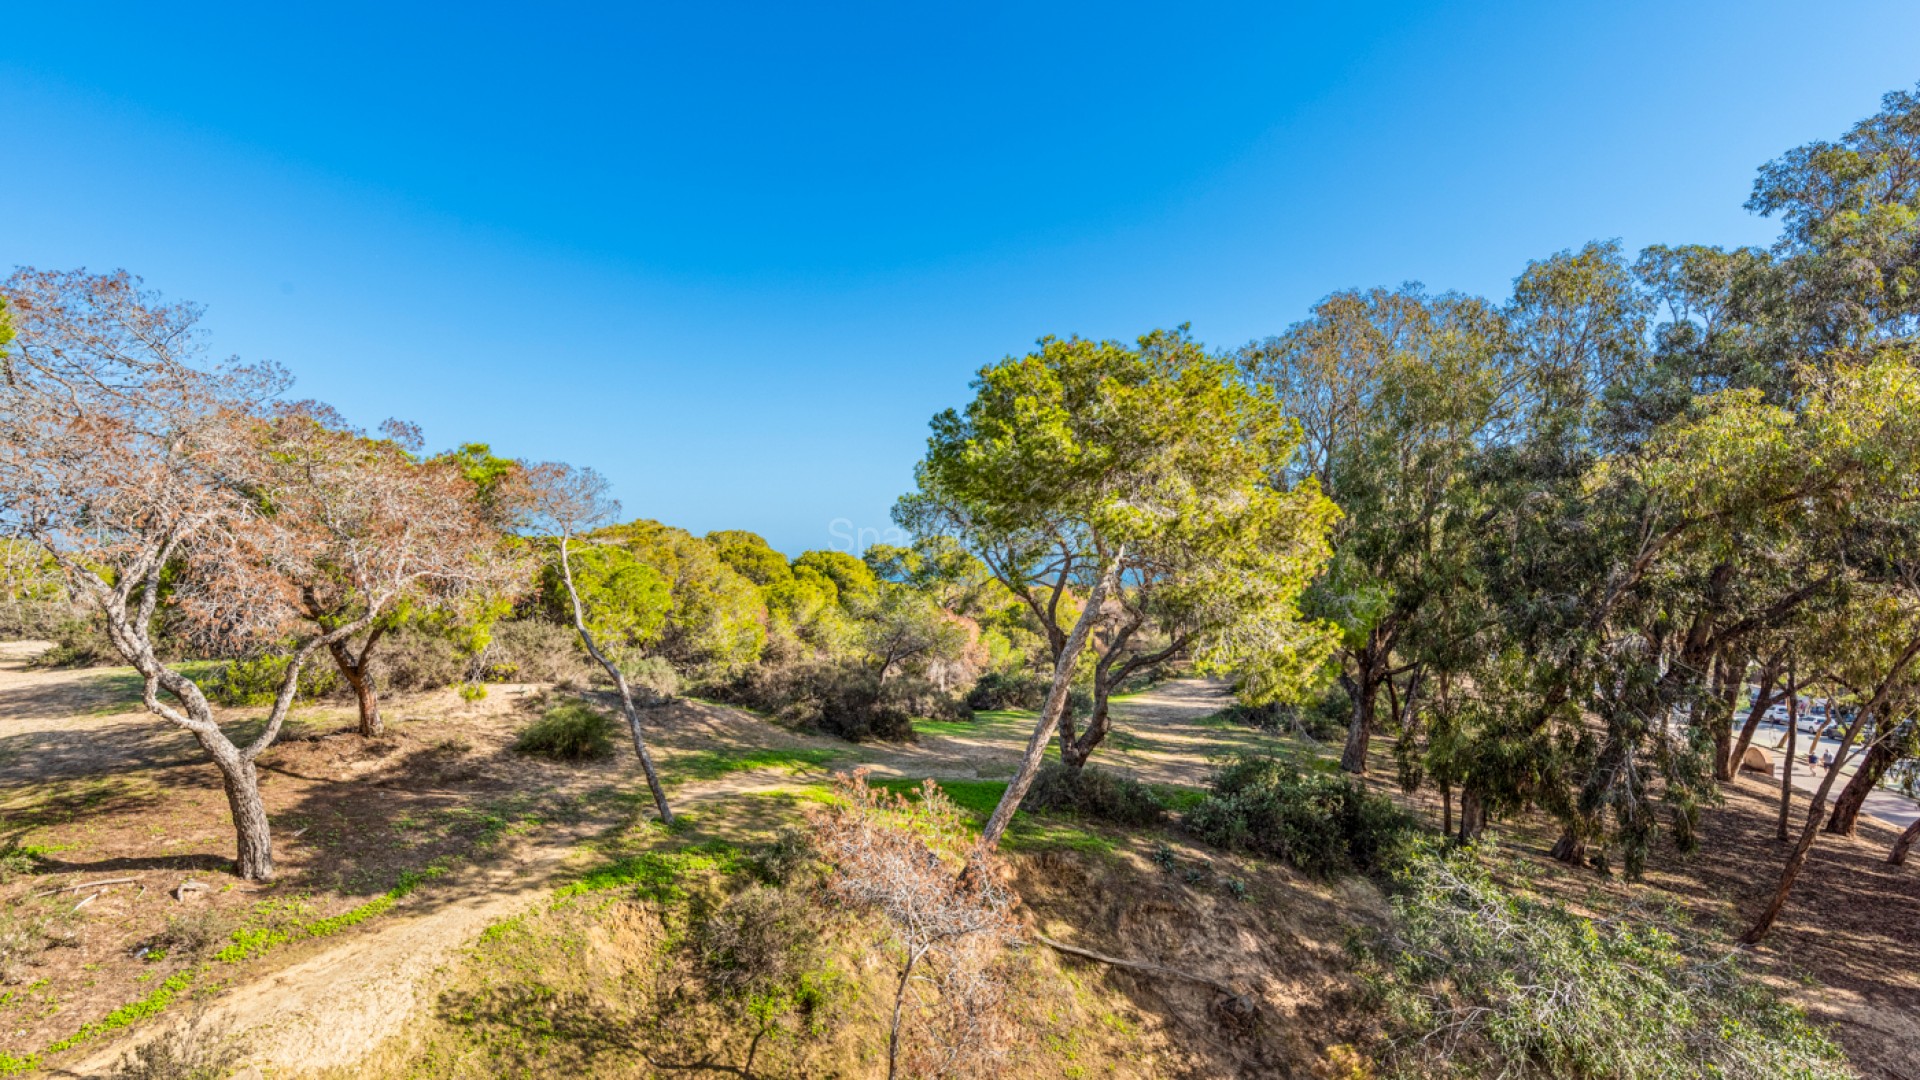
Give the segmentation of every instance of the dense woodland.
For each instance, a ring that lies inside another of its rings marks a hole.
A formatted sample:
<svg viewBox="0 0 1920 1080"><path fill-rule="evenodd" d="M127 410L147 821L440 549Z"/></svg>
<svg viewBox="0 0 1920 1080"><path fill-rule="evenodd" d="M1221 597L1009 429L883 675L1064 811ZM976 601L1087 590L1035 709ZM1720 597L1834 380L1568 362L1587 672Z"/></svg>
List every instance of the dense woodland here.
<svg viewBox="0 0 1920 1080"><path fill-rule="evenodd" d="M1705 947L1512 896L1475 852L1508 825L1548 828L1552 857L1598 880L1639 881L1655 856L1695 852L1772 705L1829 700L1850 777L1831 767L1811 804L1779 784L1779 843L1750 860L1767 900L1742 913L1739 943L1765 944L1786 906L1832 883L1806 879L1810 850L1853 834L1868 793L1920 779L1920 96L1899 92L1837 140L1793 148L1760 169L1747 208L1781 225L1769 250L1592 242L1519 267L1510 297L1434 293L1417 284L1334 292L1274 337L1220 350L1179 326L1128 342L1057 337L979 370L971 400L933 418L926 454L893 514L912 544L785 555L746 530L696 534L624 513L590 467L499 458L480 440L439 452L401 421L370 432L293 393L285 371L207 354L194 305L166 299L129 274L19 269L5 280L0 428L0 637L54 640L38 664L132 666L154 722L187 731L219 773L231 816L239 880L273 880L276 850L256 767L293 711L320 700L351 703L362 739L381 738L388 697L450 686L475 699L502 683L552 685L595 707L552 710L533 741L631 743L656 818L676 815L648 746L666 702L695 697L852 742L912 743L917 722L966 723L978 711L1026 710L1031 736L1002 793L972 822L933 787L911 800L849 777L813 816L807 861L839 904L879 913L898 969L884 1069L918 1074L992 1072L1020 1051L1003 969L1029 941L999 848L1018 812L1063 807L1123 827L1178 828L1201 842L1324 877L1370 876L1394 915L1355 955L1371 986L1369 1034L1328 1057L1349 1075L1851 1076L1833 1043ZM1210 789L1179 805L1100 766L1117 731L1114 699L1171 677L1230 679L1239 703L1224 718L1326 745L1338 769L1255 755L1223 761ZM1400 810L1380 790L1438 800L1431 818ZM260 721L240 731L219 710L244 708ZM728 917L785 926L773 908ZM1920 824L1884 854L1902 863Z"/></svg>

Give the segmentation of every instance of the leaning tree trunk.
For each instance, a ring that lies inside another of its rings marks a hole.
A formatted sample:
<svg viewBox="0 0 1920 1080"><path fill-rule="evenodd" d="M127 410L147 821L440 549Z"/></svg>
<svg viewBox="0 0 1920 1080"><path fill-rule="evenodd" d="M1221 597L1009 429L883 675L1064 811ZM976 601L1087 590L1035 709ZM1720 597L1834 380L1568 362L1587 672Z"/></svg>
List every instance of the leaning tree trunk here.
<svg viewBox="0 0 1920 1080"><path fill-rule="evenodd" d="M604 668L615 682L633 743L645 778L663 823L670 825L675 821L655 765L646 745L638 712L632 698L631 689L624 673L615 662L600 650L585 621L584 610L571 574L567 538L563 535L560 549L563 577L573 608L575 628L590 656Z"/></svg>
<svg viewBox="0 0 1920 1080"><path fill-rule="evenodd" d="M1088 600L1056 660L1053 682L1018 769L983 830L982 841L988 849L995 848L1040 769L1047 744L1065 712L1074 667L1085 646L1098 613L1120 570L1125 556L1121 552L1089 591Z"/></svg>
<svg viewBox="0 0 1920 1080"><path fill-rule="evenodd" d="M1772 898L1740 940L1745 944L1757 944L1765 938L1783 908L1798 875L1802 871L1820 827L1822 812L1838 772L1838 759L1835 767L1828 770L1808 808L1805 823L1783 869L1780 880ZM1838 758L1843 760L1866 714L1864 710L1843 736Z"/></svg>
<svg viewBox="0 0 1920 1080"><path fill-rule="evenodd" d="M1858 770L1838 796L1824 830L1832 835L1853 836L1866 798L1884 777L1899 756L1887 740L1881 739L1872 745Z"/></svg>
<svg viewBox="0 0 1920 1080"><path fill-rule="evenodd" d="M1781 843L1790 839L1789 827L1792 793L1792 778L1797 750L1798 711L1796 695L1789 705L1787 734L1782 769L1780 802L1777 827L1777 838Z"/></svg>
<svg viewBox="0 0 1920 1080"><path fill-rule="evenodd" d="M1734 779L1738 777L1744 757L1767 711L1775 703L1773 689L1780 673L1780 663L1777 659L1768 661L1763 665L1755 697L1741 731L1725 764L1726 779ZM1798 688L1790 688L1789 692L1795 692Z"/></svg>
<svg viewBox="0 0 1920 1080"><path fill-rule="evenodd" d="M1783 908L1798 875L1802 870L1818 833L1827 802L1840 768L1869 716L1882 709L1898 676L1920 651L1920 637L1914 637L1891 666L1888 674L1871 699L1858 709L1853 720L1842 735L1833 766L1828 769L1818 790L1812 798L1800 836L1788 858L1775 893L1754 923L1740 939L1745 944L1756 944L1765 938Z"/></svg>
<svg viewBox="0 0 1920 1080"><path fill-rule="evenodd" d="M1887 862L1891 865L1903 865L1908 854L1916 839L1920 839L1920 819L1916 819L1914 823L1910 824L1896 841L1891 850Z"/></svg>

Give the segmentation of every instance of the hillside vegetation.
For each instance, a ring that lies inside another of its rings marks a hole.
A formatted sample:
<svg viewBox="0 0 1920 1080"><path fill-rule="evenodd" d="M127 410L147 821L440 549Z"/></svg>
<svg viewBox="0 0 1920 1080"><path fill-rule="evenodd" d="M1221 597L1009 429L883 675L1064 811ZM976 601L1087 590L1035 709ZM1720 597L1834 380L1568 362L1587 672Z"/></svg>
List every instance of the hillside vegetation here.
<svg viewBox="0 0 1920 1080"><path fill-rule="evenodd" d="M1748 207L1782 225L1770 250L1594 243L1528 263L1499 300L1403 288L1336 291L1278 335L1222 351L1180 326L1128 342L1054 337L979 369L969 400L938 414L895 517L908 543L786 555L749 531L690 532L625 513L591 467L498 457L485 442L432 451L408 423L361 430L268 365L207 356L194 308L126 274L16 269L0 294L0 1075L801 1076L1835 1077L1920 1075L1920 898L1908 860L1920 730L1920 96L1900 91L1836 141L1795 148L1761 169Z"/></svg>

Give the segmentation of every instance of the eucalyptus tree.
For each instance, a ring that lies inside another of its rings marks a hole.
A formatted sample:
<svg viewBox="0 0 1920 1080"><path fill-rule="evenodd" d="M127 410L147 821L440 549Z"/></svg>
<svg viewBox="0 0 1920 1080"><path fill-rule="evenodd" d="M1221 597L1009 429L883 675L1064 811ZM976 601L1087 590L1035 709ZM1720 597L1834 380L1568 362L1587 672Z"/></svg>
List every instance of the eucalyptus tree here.
<svg viewBox="0 0 1920 1080"><path fill-rule="evenodd" d="M1420 661L1407 650L1409 637L1435 604L1444 604L1459 582L1479 497L1473 474L1474 457L1486 444L1506 438L1520 406L1501 316L1482 300L1451 295L1430 298L1416 285L1400 289L1337 293L1318 304L1309 320L1240 351L1239 360L1251 383L1271 390L1285 412L1301 421L1301 451L1285 470L1289 482L1311 480L1344 511L1333 532L1333 558L1308 595L1307 610L1339 626L1338 677L1352 704L1342 768L1363 773L1380 691L1405 674L1408 698L1419 692Z"/></svg>
<svg viewBox="0 0 1920 1080"><path fill-rule="evenodd" d="M1325 653L1325 632L1298 611L1298 594L1325 561L1325 532L1337 513L1311 480L1291 487L1271 484L1273 469L1293 454L1299 429L1267 396L1241 383L1229 362L1210 356L1182 330L1149 333L1132 346L1112 341L1044 338L1035 351L982 369L968 407L935 416L927 454L916 470L918 489L897 504L894 518L918 537L948 536L975 556L1036 617L1054 663L1052 683L1019 770L986 828L988 843L997 843L1038 769L1048 740L1057 731L1068 764L1084 763L1111 728L1106 703L1113 687L1142 666L1196 653L1208 664L1258 669L1272 693L1302 681ZM1091 639L1095 709L1084 732L1065 721L1067 693Z"/></svg>

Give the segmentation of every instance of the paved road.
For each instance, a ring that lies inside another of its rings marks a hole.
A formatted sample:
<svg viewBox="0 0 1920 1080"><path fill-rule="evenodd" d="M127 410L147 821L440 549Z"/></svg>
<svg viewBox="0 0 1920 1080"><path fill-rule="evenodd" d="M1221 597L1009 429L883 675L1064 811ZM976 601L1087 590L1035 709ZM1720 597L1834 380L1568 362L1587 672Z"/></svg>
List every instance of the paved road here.
<svg viewBox="0 0 1920 1080"><path fill-rule="evenodd" d="M1870 792L1863 806L1863 812L1903 830L1920 817L1920 803L1882 787ZM1803 732L1795 740L1796 755L1792 777L1795 790L1810 799L1825 778L1826 770L1819 768L1809 769L1805 758L1811 738ZM1785 725L1763 725L1754 736L1752 744L1769 754L1775 768L1774 777L1777 782L1784 752L1774 747L1785 736ZM1829 798L1837 796L1855 772L1861 754L1857 749L1852 757L1841 765L1841 778L1835 784ZM1818 752L1823 756L1830 752L1837 756L1840 747L1836 739L1824 739L1818 743Z"/></svg>

